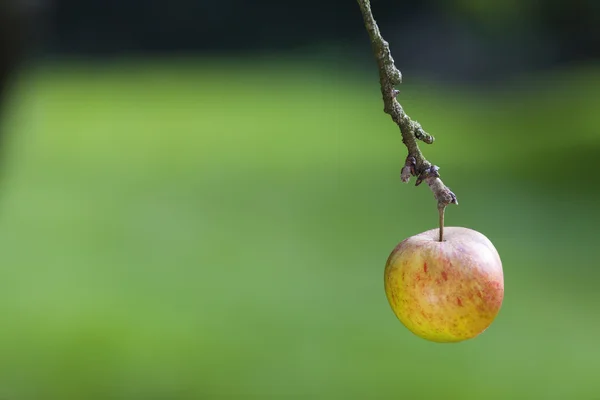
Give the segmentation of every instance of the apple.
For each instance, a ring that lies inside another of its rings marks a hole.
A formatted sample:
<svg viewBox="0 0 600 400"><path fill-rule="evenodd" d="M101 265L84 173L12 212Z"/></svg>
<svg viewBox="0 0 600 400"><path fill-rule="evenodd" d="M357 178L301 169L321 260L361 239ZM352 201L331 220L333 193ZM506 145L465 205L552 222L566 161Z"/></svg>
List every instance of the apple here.
<svg viewBox="0 0 600 400"><path fill-rule="evenodd" d="M497 251L489 239L477 231L461 227L445 227L443 237L443 241L439 241L439 229L433 229L408 238L397 245L388 258L384 274L385 290L388 301L397 318L412 332L422 338L436 342L459 342L476 337L488 328L499 313L504 298L504 280L501 260Z"/></svg>

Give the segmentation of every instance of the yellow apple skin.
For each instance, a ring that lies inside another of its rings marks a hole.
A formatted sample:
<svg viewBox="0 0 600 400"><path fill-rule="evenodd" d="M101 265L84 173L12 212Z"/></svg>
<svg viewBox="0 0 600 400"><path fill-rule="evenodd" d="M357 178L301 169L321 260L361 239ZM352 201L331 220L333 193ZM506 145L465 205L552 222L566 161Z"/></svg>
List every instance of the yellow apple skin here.
<svg viewBox="0 0 600 400"><path fill-rule="evenodd" d="M499 313L504 298L504 278L501 260L497 251L489 239L479 232L464 227L445 227L444 232L444 241L439 243L439 230L435 229L418 234L402 241L392 252L387 261L384 274L385 290L388 301L397 318L412 332L422 338L436 342L459 342L476 337L489 327Z"/></svg>

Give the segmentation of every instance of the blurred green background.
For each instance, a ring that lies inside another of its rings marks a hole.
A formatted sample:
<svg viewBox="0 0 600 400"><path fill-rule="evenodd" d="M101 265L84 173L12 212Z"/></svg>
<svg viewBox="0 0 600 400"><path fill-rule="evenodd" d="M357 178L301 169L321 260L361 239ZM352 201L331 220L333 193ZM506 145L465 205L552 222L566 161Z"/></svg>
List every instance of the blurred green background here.
<svg viewBox="0 0 600 400"><path fill-rule="evenodd" d="M399 174L406 153L396 126L384 115L375 75L339 71L328 66L269 60L243 64L231 59L122 62L100 67L80 62L42 63L21 74L5 125L11 134L1 203L0 246L3 262L0 296L4 321L0 343L0 397L10 399L209 399L218 398L397 399L597 399L600 393L599 307L597 245L599 221L597 178L600 69L570 69L518 80L491 94L405 79L400 98L407 111L437 137L436 143L422 148L458 196L461 205L447 209L447 223L477 229L493 240L505 264L506 296L502 311L490 329L474 340L452 345L432 344L410 334L393 315L383 292L383 266L390 251L403 238L437 226L437 210L429 189L400 183Z"/></svg>
<svg viewBox="0 0 600 400"><path fill-rule="evenodd" d="M424 399L472 400L479 399L600 400L600 264L597 257L600 222L600 180L595 162L600 158L600 70L598 2L431 0L372 0L375 16L404 76L399 99L409 115L437 138L434 144L420 146L461 202L446 211L446 225L470 227L488 236L503 258L506 294L502 310L493 325L476 339L456 344L434 344L414 336L397 320L384 297L383 272L387 257L401 239L437 227L437 205L428 187L401 184L400 172L407 154L397 127L383 111L376 67L356 2L320 1L318 12L307 2L160 0L41 0L34 2L7 0L0 9L1 178L0 183L0 313L4 318L0 335L0 400Z"/></svg>

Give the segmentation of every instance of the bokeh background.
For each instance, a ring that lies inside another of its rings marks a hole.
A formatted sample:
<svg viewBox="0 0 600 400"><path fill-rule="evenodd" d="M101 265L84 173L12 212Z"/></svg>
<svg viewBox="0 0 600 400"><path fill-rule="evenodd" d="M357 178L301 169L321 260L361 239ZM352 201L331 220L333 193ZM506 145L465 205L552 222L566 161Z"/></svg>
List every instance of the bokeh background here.
<svg viewBox="0 0 600 400"><path fill-rule="evenodd" d="M373 0L373 10L404 79L399 98L408 113L437 138L435 144L421 146L461 201L446 212L447 224L474 228L492 239L504 262L506 294L502 311L490 329L472 341L449 345L432 344L410 334L393 315L383 292L383 268L390 251L405 237L436 227L437 209L429 189L400 183L400 172L406 153L397 128L383 112L375 64L357 4L353 1L304 2L172 0L63 0L30 2L5 0L0 8L2 103L2 180L0 184L0 398L8 400L93 399L600 399L600 264L598 260L600 185L596 162L600 156L600 66L599 1Z"/></svg>

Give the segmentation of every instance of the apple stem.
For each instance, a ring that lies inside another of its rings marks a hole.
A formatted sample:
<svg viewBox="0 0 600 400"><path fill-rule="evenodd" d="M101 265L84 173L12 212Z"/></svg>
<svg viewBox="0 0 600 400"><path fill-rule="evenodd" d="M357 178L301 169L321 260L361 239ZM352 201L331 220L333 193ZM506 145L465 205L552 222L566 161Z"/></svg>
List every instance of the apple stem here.
<svg viewBox="0 0 600 400"><path fill-rule="evenodd" d="M442 242L443 242L444 219L445 207L445 206L442 206L438 208L439 212L439 241Z"/></svg>

